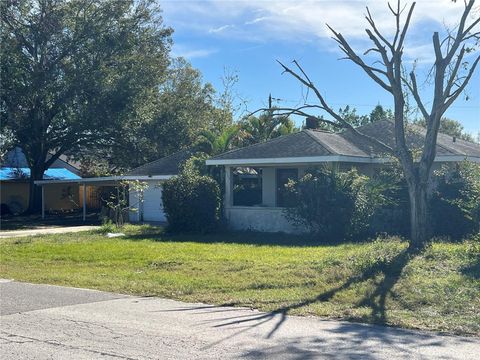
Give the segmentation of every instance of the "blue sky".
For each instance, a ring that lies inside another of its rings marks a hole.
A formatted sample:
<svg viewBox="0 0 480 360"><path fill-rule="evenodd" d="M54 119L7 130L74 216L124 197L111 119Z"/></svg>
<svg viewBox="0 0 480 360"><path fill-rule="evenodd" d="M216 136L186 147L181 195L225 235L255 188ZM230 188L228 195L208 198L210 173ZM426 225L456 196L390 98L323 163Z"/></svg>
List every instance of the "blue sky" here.
<svg viewBox="0 0 480 360"><path fill-rule="evenodd" d="M282 73L276 59L289 64L294 59L300 62L330 104L336 108L350 105L356 108L359 114L368 114L378 103L391 108L391 96L371 80L356 66L350 62L337 59L342 56L324 24L329 24L348 38L355 49L363 51L369 48L365 32L365 6L368 5L380 29L388 36L393 34L394 19L389 14L386 1L249 1L245 0L227 1L176 1L161 1L165 24L175 29L173 55L184 57L202 72L205 81L211 83L218 89L222 88L221 78L225 70L238 73L239 79L235 90L247 101L248 112L266 106L268 95L281 99L280 105L291 106L302 104L305 93L297 81ZM462 11L463 2L459 1L455 4L448 0L421 1L417 3L405 49L406 69L411 69L415 61L419 80L425 99L429 99L431 89L428 82L423 81L431 68L433 52L431 37L434 30L445 34L445 28L455 26ZM468 132L476 134L480 131L480 67L467 88L468 102L462 95L447 112L446 116L459 120ZM469 22L480 15L478 8ZM310 96L310 103L315 99Z"/></svg>

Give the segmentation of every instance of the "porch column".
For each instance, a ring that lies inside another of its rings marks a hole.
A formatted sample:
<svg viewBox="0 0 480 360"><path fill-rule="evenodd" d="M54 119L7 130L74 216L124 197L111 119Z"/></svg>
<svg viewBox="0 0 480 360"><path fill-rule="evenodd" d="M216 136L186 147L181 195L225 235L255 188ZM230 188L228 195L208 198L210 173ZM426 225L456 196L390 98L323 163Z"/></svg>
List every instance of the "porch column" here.
<svg viewBox="0 0 480 360"><path fill-rule="evenodd" d="M233 192L232 179L232 171L230 166L226 166L225 169L225 200L224 207L227 208L233 205L233 195L232 190Z"/></svg>
<svg viewBox="0 0 480 360"><path fill-rule="evenodd" d="M41 189L42 205L41 204L42 208L41 214L43 220L44 218L45 220L45 196L44 185L41 185Z"/></svg>
<svg viewBox="0 0 480 360"><path fill-rule="evenodd" d="M272 167L263 167L262 170L262 201L263 205L270 207L276 207L276 168Z"/></svg>
<svg viewBox="0 0 480 360"><path fill-rule="evenodd" d="M82 186L83 192L82 190L83 206L83 221L86 221L86 185L87 184L83 183L83 188Z"/></svg>

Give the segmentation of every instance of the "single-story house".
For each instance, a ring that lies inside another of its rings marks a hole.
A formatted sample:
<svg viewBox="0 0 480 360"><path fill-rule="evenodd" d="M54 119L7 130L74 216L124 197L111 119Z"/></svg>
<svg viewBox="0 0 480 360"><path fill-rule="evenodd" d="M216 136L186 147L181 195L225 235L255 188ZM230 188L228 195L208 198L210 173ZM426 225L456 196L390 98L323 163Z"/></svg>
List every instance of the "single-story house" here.
<svg viewBox="0 0 480 360"><path fill-rule="evenodd" d="M232 229L239 230L299 232L284 216L285 200L285 185L289 179L299 179L307 168L329 163L334 164L340 170L346 170L356 167L360 173L372 175L384 164L391 161L376 144L359 137L348 130L340 133L334 133L313 129L306 129L302 131L224 153L207 160L207 165L224 166L226 176L225 215ZM480 145L439 133L435 163L436 169L445 163L468 160L480 163ZM363 133L380 140L390 146L394 146L394 123L386 120L362 126L358 130ZM407 137L410 148L420 148L424 137L425 129L412 125Z"/></svg>
<svg viewBox="0 0 480 360"><path fill-rule="evenodd" d="M30 174L30 170L23 151L18 147L16 147L7 152L0 168L0 182L1 202L4 207L14 214L19 214L25 211L28 207L30 188L29 180ZM79 201L79 196L78 189L73 189L70 185L66 184L64 186L52 187L46 189L45 195L45 208L56 211L70 210L76 207ZM81 179L79 169L65 158L58 158L44 174L44 180L76 180Z"/></svg>
<svg viewBox="0 0 480 360"><path fill-rule="evenodd" d="M83 212L83 219L86 220L88 200L88 194L94 193L96 189L103 187L114 187L119 186L122 182L139 181L146 183L147 187L141 192L129 190L129 206L136 210L129 212L129 222L164 222L166 219L162 203L162 192L161 183L174 176L178 175L180 166L187 160L190 155L189 150L183 150L168 156L143 165L134 169L125 175L119 176L98 177L58 180L46 180L36 181L35 183L43 188L42 194L46 194L49 188L54 188L68 186L74 186L80 193L80 206ZM42 215L45 216L45 207L43 204L42 209Z"/></svg>

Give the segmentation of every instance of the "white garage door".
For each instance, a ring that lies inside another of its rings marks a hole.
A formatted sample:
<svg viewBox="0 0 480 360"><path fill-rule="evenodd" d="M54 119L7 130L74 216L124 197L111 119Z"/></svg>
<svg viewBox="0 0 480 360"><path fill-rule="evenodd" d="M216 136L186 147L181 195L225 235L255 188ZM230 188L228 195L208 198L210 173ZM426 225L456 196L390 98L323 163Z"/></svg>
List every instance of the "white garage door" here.
<svg viewBox="0 0 480 360"><path fill-rule="evenodd" d="M144 221L166 221L162 200L162 189L158 182L148 182L149 186L144 192L143 215Z"/></svg>

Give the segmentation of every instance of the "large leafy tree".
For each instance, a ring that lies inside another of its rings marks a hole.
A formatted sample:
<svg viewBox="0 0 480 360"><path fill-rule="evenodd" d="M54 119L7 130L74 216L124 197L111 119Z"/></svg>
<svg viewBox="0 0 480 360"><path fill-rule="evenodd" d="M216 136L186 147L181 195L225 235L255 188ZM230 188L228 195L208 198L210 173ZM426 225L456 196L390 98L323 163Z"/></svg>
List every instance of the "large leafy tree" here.
<svg viewBox="0 0 480 360"><path fill-rule="evenodd" d="M125 128L121 131L122 135L111 147L98 148L93 152L86 152L81 162L89 164L89 173L120 173L149 161L155 160L190 146L198 140L205 144L206 137L200 135L205 134L210 139L224 136L226 132L231 132L232 120L231 108L224 98L230 88L225 88L223 92L217 93L212 85L203 81L202 74L183 58L174 58L167 70L165 80L159 87L155 96L136 111L135 116L119 125ZM99 164L103 166L96 172ZM211 146L207 144L207 148L211 150Z"/></svg>
<svg viewBox="0 0 480 360"><path fill-rule="evenodd" d="M79 149L94 146L107 147L123 136L129 122L145 109L150 100L155 97L158 87L162 83L169 60L168 55L172 30L163 26L160 10L153 0L3 0L0 5L1 21L1 120L2 132L10 130L24 151L31 170L30 211L34 211L38 206L34 181L42 178L44 172L61 154L75 154Z"/></svg>
<svg viewBox="0 0 480 360"><path fill-rule="evenodd" d="M170 66L167 70L165 81L161 84L155 97L144 107L143 111L137 114L134 121L125 123L125 135L113 146L109 157L111 165L118 169L128 169L173 153L192 144L200 132L211 129L214 117L219 115L219 110L215 106L215 91L211 85L204 83L200 72L192 67L184 58L172 59Z"/></svg>

